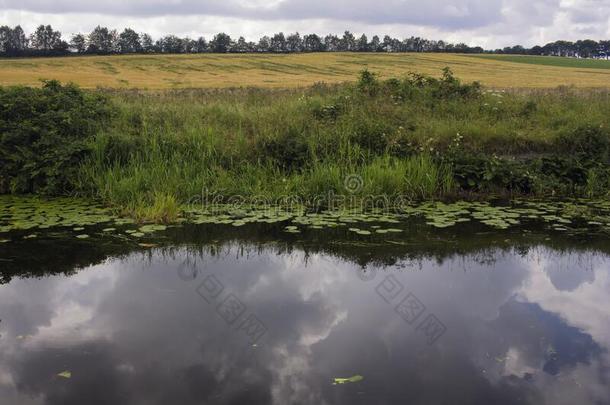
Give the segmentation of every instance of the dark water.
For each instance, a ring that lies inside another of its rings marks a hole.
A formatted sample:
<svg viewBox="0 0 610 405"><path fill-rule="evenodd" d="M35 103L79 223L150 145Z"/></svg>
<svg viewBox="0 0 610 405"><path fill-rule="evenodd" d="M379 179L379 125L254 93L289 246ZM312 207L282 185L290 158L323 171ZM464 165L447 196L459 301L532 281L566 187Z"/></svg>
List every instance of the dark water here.
<svg viewBox="0 0 610 405"><path fill-rule="evenodd" d="M272 228L216 231L206 228L176 230L151 248L97 240L84 241L43 239L2 246L0 297L0 404L533 404L610 404L610 261L608 240L593 238L587 240L517 231L487 233L453 231L397 237L393 240L370 242L364 239L338 239L325 231L316 235L282 236ZM354 382L333 385L334 379L356 377ZM69 371L70 379L57 375Z"/></svg>

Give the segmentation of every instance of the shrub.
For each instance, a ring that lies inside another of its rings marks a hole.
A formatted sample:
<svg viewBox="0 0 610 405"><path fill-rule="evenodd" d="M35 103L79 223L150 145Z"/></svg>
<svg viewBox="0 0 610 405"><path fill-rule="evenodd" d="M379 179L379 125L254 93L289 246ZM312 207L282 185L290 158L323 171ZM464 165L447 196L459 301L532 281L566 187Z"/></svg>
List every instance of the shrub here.
<svg viewBox="0 0 610 405"><path fill-rule="evenodd" d="M58 81L44 81L42 88L12 87L0 89L0 193L27 193L60 194L70 190L80 164L89 152L88 142L111 114L112 110L107 98L98 94L88 93L71 84L63 86Z"/></svg>
<svg viewBox="0 0 610 405"><path fill-rule="evenodd" d="M480 155L460 155L452 158L452 166L455 180L463 191L491 191L496 190L508 192L514 192L527 194L532 192L534 187L534 179L528 169L528 165L522 162L494 157L488 157Z"/></svg>
<svg viewBox="0 0 610 405"><path fill-rule="evenodd" d="M391 125L384 120L376 119L364 116L354 117L354 121L352 124L354 133L351 136L352 141L364 149L368 150L377 155L382 154L388 146L388 142L389 136L394 130Z"/></svg>
<svg viewBox="0 0 610 405"><path fill-rule="evenodd" d="M357 86L360 91L366 95L373 96L377 94L380 88L380 85L378 80L376 74L372 73L367 70L363 70L360 74L360 77Z"/></svg>
<svg viewBox="0 0 610 405"><path fill-rule="evenodd" d="M565 132L557 137L558 149L579 159L584 160L592 160L605 163L609 161L610 153L610 132L601 126L588 124L578 127L573 131Z"/></svg>
<svg viewBox="0 0 610 405"><path fill-rule="evenodd" d="M266 158L272 158L282 169L289 170L302 168L309 159L310 155L307 140L302 132L294 128L289 128L275 138L261 138L259 141L259 147Z"/></svg>

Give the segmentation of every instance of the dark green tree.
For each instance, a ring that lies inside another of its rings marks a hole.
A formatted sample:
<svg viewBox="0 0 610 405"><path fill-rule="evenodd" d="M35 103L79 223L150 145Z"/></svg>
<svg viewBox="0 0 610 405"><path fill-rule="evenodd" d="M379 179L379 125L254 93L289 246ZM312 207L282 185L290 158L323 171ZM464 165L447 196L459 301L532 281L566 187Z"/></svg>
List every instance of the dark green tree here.
<svg viewBox="0 0 610 405"><path fill-rule="evenodd" d="M142 51L142 46L140 40L140 35L136 32L130 28L126 28L119 36L118 41L118 49L120 53L136 53Z"/></svg>

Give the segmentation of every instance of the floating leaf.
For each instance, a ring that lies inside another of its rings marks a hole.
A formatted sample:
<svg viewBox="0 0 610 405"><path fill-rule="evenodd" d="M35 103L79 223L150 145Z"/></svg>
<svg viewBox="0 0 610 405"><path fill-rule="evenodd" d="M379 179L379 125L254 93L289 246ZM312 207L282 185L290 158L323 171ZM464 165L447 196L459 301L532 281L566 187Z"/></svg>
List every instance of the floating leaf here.
<svg viewBox="0 0 610 405"><path fill-rule="evenodd" d="M334 378L333 386L334 385L361 382L364 378L364 377L360 375L354 375L354 376L347 378Z"/></svg>

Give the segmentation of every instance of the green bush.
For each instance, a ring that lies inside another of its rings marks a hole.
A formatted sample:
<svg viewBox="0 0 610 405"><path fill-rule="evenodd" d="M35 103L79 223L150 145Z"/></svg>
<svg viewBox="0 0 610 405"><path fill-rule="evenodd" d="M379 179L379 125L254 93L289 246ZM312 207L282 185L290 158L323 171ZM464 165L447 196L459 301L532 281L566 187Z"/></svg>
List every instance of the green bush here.
<svg viewBox="0 0 610 405"><path fill-rule="evenodd" d="M309 159L310 155L308 144L305 135L297 129L291 127L276 137L272 138L261 138L259 141L259 148L262 152L262 156L266 159L271 159L284 170L292 170L302 168Z"/></svg>
<svg viewBox="0 0 610 405"><path fill-rule="evenodd" d="M440 79L435 78L427 75L416 73L411 73L408 78L402 80L390 79L384 82L384 89L389 92L394 100L401 101L416 98L414 97L427 98L434 100L467 99L475 99L481 97L482 93L482 89L480 83L476 82L464 84L454 76L452 71L448 68L444 68L443 73Z"/></svg>
<svg viewBox="0 0 610 405"><path fill-rule="evenodd" d="M70 190L80 165L89 152L88 142L111 114L112 109L106 97L98 94L84 92L76 86L71 84L63 86L57 81L46 81L41 88L14 87L0 88L0 193L24 193L63 194Z"/></svg>
<svg viewBox="0 0 610 405"><path fill-rule="evenodd" d="M558 148L561 151L582 160L593 160L605 163L609 162L610 154L610 132L601 126L588 124L580 126L573 131L567 131L558 136L557 140Z"/></svg>

